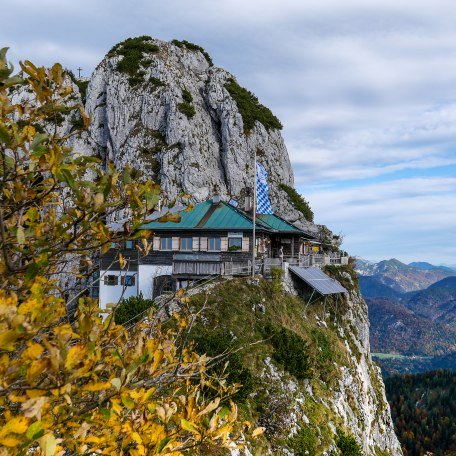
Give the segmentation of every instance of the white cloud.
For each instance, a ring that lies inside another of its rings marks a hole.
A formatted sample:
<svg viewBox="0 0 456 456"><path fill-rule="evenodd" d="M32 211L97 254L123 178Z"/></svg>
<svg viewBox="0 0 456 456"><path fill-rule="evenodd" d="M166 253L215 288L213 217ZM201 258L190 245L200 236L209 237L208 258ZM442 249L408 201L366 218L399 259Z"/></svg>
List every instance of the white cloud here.
<svg viewBox="0 0 456 456"><path fill-rule="evenodd" d="M452 261L451 247L456 239L456 214L453 209L456 205L456 178L413 178L396 180L377 184L359 186L345 189L322 189L306 194L317 216L317 222L324 223L336 231L341 230L345 235L345 246L351 252L368 258L377 259L399 257L410 260L424 258L437 263Z"/></svg>
<svg viewBox="0 0 456 456"><path fill-rule="evenodd" d="M263 0L193 0L147 0L81 0L77 2L54 0L16 0L13 8L3 9L0 42L12 46L10 57L15 61L26 58L47 66L57 60L74 70L80 65L86 75L113 45L129 36L150 35L163 39L182 38L198 43L208 50L216 63L228 69L282 119L286 140L295 169L296 183L313 205L318 219L349 234L347 242L353 252L365 252L373 257L413 255L415 259L434 259L455 264L455 226L453 212L456 189L449 173L456 165L456 55L454 51L456 6L454 0L415 1L406 0L321 0L314 2ZM403 172L404 176L421 175L425 178L396 179ZM365 182L382 179L382 183Z"/></svg>

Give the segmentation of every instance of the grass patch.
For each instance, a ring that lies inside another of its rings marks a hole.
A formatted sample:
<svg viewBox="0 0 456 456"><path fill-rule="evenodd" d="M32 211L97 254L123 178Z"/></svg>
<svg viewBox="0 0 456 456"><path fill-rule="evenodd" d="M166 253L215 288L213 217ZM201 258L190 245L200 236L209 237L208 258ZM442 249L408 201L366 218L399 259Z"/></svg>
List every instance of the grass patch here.
<svg viewBox="0 0 456 456"><path fill-rule="evenodd" d="M149 79L149 83L150 83L156 88L162 87L166 85L165 82L158 78L151 76Z"/></svg>
<svg viewBox="0 0 456 456"><path fill-rule="evenodd" d="M231 80L225 84L225 87L235 102L243 120L244 129L244 133L249 134L254 127L256 121L262 123L267 130L273 129L277 129L281 130L283 128L278 118L274 116L270 109L262 105L254 94L242 87L235 80Z"/></svg>
<svg viewBox="0 0 456 456"><path fill-rule="evenodd" d="M210 66L213 66L213 62L210 56L205 49L200 46L185 40L181 41L177 40L178 39L173 39L171 43L180 48L185 48L189 50L194 51L201 52Z"/></svg>
<svg viewBox="0 0 456 456"><path fill-rule="evenodd" d="M314 220L314 214L310 207L309 203L305 200L306 199L293 188L284 184L280 184L279 186L287 195L290 202L296 210L302 213L306 220L313 222Z"/></svg>

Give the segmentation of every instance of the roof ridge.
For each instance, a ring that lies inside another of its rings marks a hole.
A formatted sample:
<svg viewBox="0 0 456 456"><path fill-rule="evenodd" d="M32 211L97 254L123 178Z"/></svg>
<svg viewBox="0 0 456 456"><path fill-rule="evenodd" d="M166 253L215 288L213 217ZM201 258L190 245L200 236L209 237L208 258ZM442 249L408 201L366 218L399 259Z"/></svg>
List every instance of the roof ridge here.
<svg viewBox="0 0 456 456"><path fill-rule="evenodd" d="M220 203L212 203L209 207L208 209L197 224L196 223L196 228L200 228L204 227L205 224L210 218L218 207L220 207ZM204 202L200 204L203 204L207 202L207 201Z"/></svg>

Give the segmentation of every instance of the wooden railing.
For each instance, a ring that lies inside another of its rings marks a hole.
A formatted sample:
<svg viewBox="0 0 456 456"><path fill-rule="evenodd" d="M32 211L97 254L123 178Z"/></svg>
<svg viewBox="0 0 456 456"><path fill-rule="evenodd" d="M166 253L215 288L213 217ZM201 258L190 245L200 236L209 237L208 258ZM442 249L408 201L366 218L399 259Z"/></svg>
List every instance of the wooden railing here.
<svg viewBox="0 0 456 456"><path fill-rule="evenodd" d="M252 261L222 261L218 262L190 261L173 262L173 275L183 275L198 276L202 275L233 276L247 276L252 274ZM322 254L312 254L310 255L303 255L298 258L270 258L258 259L255 264L255 273L260 274L266 277L271 277L271 268L283 268L284 262L294 266L305 267L322 267L326 265L343 265L348 264L348 257Z"/></svg>

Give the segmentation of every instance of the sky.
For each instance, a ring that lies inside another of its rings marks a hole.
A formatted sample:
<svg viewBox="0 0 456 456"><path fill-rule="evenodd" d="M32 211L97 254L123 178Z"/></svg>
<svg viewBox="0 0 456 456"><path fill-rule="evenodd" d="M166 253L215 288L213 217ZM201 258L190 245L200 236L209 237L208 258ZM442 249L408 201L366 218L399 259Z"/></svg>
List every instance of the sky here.
<svg viewBox="0 0 456 456"><path fill-rule="evenodd" d="M114 44L130 36L148 35L164 40L185 39L200 45L208 51L216 65L228 70L278 116L284 126L283 133L294 169L296 187L309 202L316 215L315 220L344 236L344 248L352 254L373 261L395 258L405 262L418 261L456 265L456 30L454 23L456 4L455 0L275 0L142 0L11 0L3 5L0 45L10 47L9 58L14 62L28 58L37 64L49 65L57 61L74 70L81 66L83 76L89 76L97 64Z"/></svg>

